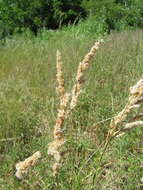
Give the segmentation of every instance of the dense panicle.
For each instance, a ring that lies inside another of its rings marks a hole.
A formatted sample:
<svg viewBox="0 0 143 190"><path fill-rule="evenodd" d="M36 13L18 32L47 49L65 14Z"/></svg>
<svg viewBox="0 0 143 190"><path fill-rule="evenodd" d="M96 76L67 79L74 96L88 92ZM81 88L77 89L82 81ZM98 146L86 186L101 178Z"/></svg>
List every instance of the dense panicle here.
<svg viewBox="0 0 143 190"><path fill-rule="evenodd" d="M131 115L132 113L132 111L139 108L143 102L143 78L142 78L132 87L130 87L130 95L128 99L128 101L123 110L114 117L111 121L109 131L106 140L105 146L106 146L111 138L116 136L119 137L125 134L125 132L127 132L134 128L138 126L143 126L143 121L136 121L129 123L126 121L130 113ZM134 118L132 115L133 120L139 118L142 116L139 112Z"/></svg>
<svg viewBox="0 0 143 190"><path fill-rule="evenodd" d="M56 54L57 60L56 58L57 66L56 64L57 70L57 76L56 74L57 78L58 86L57 88L57 92L60 97L63 97L65 92L64 83L65 83L63 75L63 66L61 53L58 49L57 52L57 56Z"/></svg>
<svg viewBox="0 0 143 190"><path fill-rule="evenodd" d="M34 153L34 154L23 161L20 162L16 164L16 171L15 175L18 179L22 179L23 178L26 173L27 175L27 173L30 168L30 167L35 165L39 159L40 157L41 159L41 153L38 151Z"/></svg>
<svg viewBox="0 0 143 190"><path fill-rule="evenodd" d="M84 58L79 64L77 71L75 83L72 90L71 95L72 96L70 104L69 112L73 110L72 109L76 106L78 99L79 96L81 92L82 85L84 82L84 78L83 78L85 74L85 72L88 68L90 64L92 59L96 53L96 52L99 48L101 44L103 41L104 40L100 40L96 42L95 42L94 46L90 49L90 51L86 54Z"/></svg>

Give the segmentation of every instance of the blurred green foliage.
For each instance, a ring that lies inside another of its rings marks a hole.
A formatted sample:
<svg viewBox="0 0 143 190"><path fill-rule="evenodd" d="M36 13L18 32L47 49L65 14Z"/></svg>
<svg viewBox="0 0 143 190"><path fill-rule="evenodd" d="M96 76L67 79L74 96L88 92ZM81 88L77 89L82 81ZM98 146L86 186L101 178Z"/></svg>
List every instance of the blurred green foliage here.
<svg viewBox="0 0 143 190"><path fill-rule="evenodd" d="M126 29L126 27L143 27L143 3L139 0L96 0L83 0L82 3L82 5L88 14L95 15L100 18L104 16L104 20L107 26L107 31L116 30L118 31Z"/></svg>
<svg viewBox="0 0 143 190"><path fill-rule="evenodd" d="M66 24L70 22L74 23L75 19L79 20L80 14L83 18L84 16L84 9L80 6L81 4L81 0L72 1L66 0L31 0L33 1L29 0L23 1L25 0L1 0L0 3L0 24L1 32L0 30L1 36L2 38L8 34L11 34L16 31L21 32L27 28L31 30L35 35L37 34L38 30L44 27L50 29L54 29L59 28L62 24Z"/></svg>
<svg viewBox="0 0 143 190"><path fill-rule="evenodd" d="M99 25L100 21L100 26L103 33L113 30L121 31L129 27L133 28L138 27L143 27L143 3L139 0L78 0L29 0L23 1L25 0L0 0L0 38L2 39L6 36L13 33L18 32L22 32L28 29L37 35L38 31L44 28L49 29L56 29L66 25L76 23L80 20L82 20L89 17L93 17L92 22L93 26Z"/></svg>

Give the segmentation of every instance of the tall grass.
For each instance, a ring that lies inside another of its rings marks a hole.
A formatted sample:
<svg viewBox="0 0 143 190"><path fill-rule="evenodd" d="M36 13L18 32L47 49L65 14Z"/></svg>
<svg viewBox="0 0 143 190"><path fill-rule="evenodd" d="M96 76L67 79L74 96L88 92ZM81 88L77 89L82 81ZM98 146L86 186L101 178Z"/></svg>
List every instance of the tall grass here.
<svg viewBox="0 0 143 190"><path fill-rule="evenodd" d="M86 83L84 89L74 113L67 120L64 124L64 129L67 141L65 148L66 158L65 156L64 164L58 177L53 179L51 168L52 162L47 155L47 146L52 140L52 133L57 112L58 98L55 94L56 80L56 51L58 48L62 52L64 69L65 80L67 81L66 88L69 89L73 86L77 65L95 40L90 36L85 36L84 39L79 37L75 39L71 34L57 34L48 40L32 39L25 37L14 37L10 40L6 40L6 45L0 47L0 165L0 186L2 190L17 189L52 189L90 190L97 189L117 189L140 190L142 187L140 180L142 176L142 160L143 156L142 151L142 128L137 128L128 134L112 142L108 150L101 161L101 145L107 134L109 123L108 118L114 117L125 106L128 96L128 88L134 84L141 77L143 70L143 36L141 30L119 33L115 33L105 38L105 44L97 54L96 58L86 74ZM37 150L41 150L42 154L42 160L30 173L23 181L18 181L14 176L14 170L15 163L29 156Z"/></svg>

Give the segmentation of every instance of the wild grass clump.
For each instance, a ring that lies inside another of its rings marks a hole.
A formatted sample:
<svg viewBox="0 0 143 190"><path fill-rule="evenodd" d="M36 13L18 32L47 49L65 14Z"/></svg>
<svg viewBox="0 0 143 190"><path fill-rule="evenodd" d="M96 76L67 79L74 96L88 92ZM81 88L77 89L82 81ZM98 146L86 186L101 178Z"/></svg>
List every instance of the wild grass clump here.
<svg viewBox="0 0 143 190"><path fill-rule="evenodd" d="M91 49L89 53L85 56L82 62L80 62L77 71L75 83L73 86L73 88L70 93L66 92L64 84L65 82L63 75L63 66L61 53L57 50L57 79L58 83L57 92L59 96L60 100L60 103L57 116L56 123L54 129L53 135L54 139L49 145L48 152L48 154L53 156L55 161L55 162L52 168L53 168L53 174L55 177L58 173L61 166L62 156L61 148L65 143L64 135L62 127L66 119L75 107L77 104L78 98L81 92L81 86L84 82L84 73L87 69L93 57L98 49L100 44L102 40L95 43L95 44ZM137 121L125 124L122 124L132 110L132 109L140 107L140 105L143 101L143 79L142 79L138 81L138 82L135 86L131 87L130 90L131 95L129 98L128 102L123 110L112 119L109 128L102 154L100 162L106 150L109 143L114 137L118 136L118 137L124 134L128 131L135 127L143 125L143 121ZM27 169L30 165L31 161L28 162L26 161L22 162L22 164L18 164L16 165L17 171L16 175L18 178L22 178L22 173L27 173ZM143 115L139 114L134 118L140 118L138 117ZM27 159L31 160L31 157ZM121 123L123 126L120 127Z"/></svg>
<svg viewBox="0 0 143 190"><path fill-rule="evenodd" d="M48 152L48 154L53 156L55 160L55 162L53 166L53 176L57 175L60 168L61 167L62 153L60 150L62 146L65 142L62 127L65 120L72 111L76 105L77 104L78 98L81 92L81 86L84 81L83 76L84 76L84 72L88 69L90 63L97 50L99 49L99 45L101 44L102 40L101 40L97 42L96 42L89 52L80 63L77 70L76 81L70 93L66 92L65 91L64 82L63 71L62 64L63 66L61 54L58 50L57 53L57 76L58 86L56 89L60 99L60 103L57 116L56 123L54 129L53 135L54 139L49 145ZM24 161L17 164L16 165L17 172L15 173L16 177L20 179L22 178L24 173L27 173L28 169L31 165L34 165L38 158L42 156L40 152L38 152L38 156L34 156L37 155L37 151L34 155L28 158ZM71 101L70 99L71 96Z"/></svg>
<svg viewBox="0 0 143 190"><path fill-rule="evenodd" d="M142 96L142 80L139 80L142 74L143 69L142 64L142 55L143 51L142 42L142 31L138 31L133 32L115 33L105 38L105 42L100 50L96 52L96 59L93 58L88 71L81 74L81 67L87 65L81 62L82 58L93 43L93 39L88 37L85 40L61 37L53 43L52 39L47 42L27 39L18 39L14 42L7 42L6 46L1 48L0 55L1 68L0 73L0 86L1 90L0 95L0 161L1 165L0 170L0 187L4 190L15 189L47 189L51 190L58 189L90 190L95 189L100 190L109 189L121 189L140 190L142 186L142 135L142 102L140 99ZM26 165L26 169L23 173L21 182L14 177L15 169L15 164L21 160ZM53 143L59 136L62 140L59 146L51 146L54 150L50 152L55 157L54 162L47 154L47 146ZM38 150L42 153L39 163L33 166L32 161L27 164L27 159ZM73 93L76 98L75 105L72 110L70 108ZM61 50L62 55L57 51L57 72L55 63L56 61L55 56L57 48ZM139 83L130 89L129 99L128 97L128 88L134 84L138 79ZM51 169L55 162L54 169L56 177L53 177L53 172ZM73 89L80 89L79 94ZM57 80L54 79L57 73ZM115 121L120 118L120 122ZM57 92L55 96L55 87ZM83 77L87 77L85 81Z"/></svg>
<svg viewBox="0 0 143 190"><path fill-rule="evenodd" d="M62 73L62 67L61 56L59 52L57 52L57 80L59 85L57 89L58 93L60 97L60 104L57 117L56 124L54 130L54 141L49 145L48 154L53 155L55 160L55 164L53 166L53 174L56 175L57 175L58 172L60 167L61 162L60 164L62 158L60 150L61 147L65 142L63 135L62 127L64 121L72 111L76 105L78 100L78 98L81 92L81 85L84 81L83 77L85 72L89 66L93 57L98 49L99 49L99 46L102 41L99 41L95 43L95 44L84 58L82 62L80 62L77 72L76 79L76 81L71 92L72 93L65 93L64 85L64 81ZM71 95L71 100L69 99L70 97ZM69 103L69 107L68 105Z"/></svg>

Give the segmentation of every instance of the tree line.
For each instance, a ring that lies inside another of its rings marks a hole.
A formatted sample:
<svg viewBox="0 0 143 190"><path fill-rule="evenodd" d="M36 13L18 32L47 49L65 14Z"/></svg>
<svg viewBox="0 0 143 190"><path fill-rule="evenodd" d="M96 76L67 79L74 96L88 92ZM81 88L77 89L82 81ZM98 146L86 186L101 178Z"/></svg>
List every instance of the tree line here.
<svg viewBox="0 0 143 190"><path fill-rule="evenodd" d="M122 28L119 26L139 27L143 27L143 4L141 0L25 0L0 0L0 37L2 38L15 32L22 32L27 29L31 30L36 36L38 32L41 28L52 29L57 29L68 24L77 23L81 20L86 19L89 15L98 18L103 18L106 25L106 28L108 32L115 29Z"/></svg>

